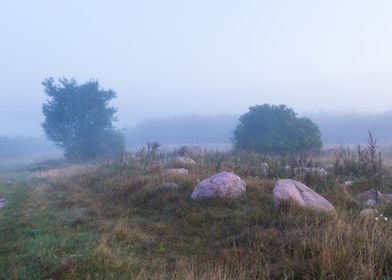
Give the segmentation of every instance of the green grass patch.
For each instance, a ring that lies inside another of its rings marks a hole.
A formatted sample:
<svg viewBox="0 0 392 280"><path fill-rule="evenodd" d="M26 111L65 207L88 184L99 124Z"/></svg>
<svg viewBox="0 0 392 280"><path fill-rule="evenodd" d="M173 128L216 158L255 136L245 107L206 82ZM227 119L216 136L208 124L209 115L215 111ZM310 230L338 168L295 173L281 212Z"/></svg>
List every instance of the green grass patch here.
<svg viewBox="0 0 392 280"><path fill-rule="evenodd" d="M17 181L11 187L5 186L0 186L0 195L6 197L8 202L5 208L1 210L0 219L0 274L2 279L44 279L56 274L60 271L84 260L91 255L91 250L96 239L96 234L88 228L74 226L73 223L81 214L71 209L60 209L53 206L47 193L43 197L33 192L37 192L32 185L25 181ZM49 203L45 206L41 204Z"/></svg>

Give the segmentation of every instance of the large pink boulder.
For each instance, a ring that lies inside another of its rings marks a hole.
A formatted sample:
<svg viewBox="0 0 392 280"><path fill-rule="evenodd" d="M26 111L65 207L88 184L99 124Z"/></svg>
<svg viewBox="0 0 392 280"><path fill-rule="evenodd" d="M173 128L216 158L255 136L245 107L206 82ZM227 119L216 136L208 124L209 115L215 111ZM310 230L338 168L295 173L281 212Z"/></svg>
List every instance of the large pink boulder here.
<svg viewBox="0 0 392 280"><path fill-rule="evenodd" d="M191 196L192 199L196 200L200 199L217 198L237 198L245 194L246 190L246 183L238 176L236 174L224 171L212 176L205 179L198 184L195 188Z"/></svg>
<svg viewBox="0 0 392 280"><path fill-rule="evenodd" d="M282 203L287 202L291 203L302 208L314 210L327 213L335 212L334 206L330 202L320 195L305 185L297 181L288 179L281 179L283 180L278 180L273 191L273 198L275 207L279 207Z"/></svg>

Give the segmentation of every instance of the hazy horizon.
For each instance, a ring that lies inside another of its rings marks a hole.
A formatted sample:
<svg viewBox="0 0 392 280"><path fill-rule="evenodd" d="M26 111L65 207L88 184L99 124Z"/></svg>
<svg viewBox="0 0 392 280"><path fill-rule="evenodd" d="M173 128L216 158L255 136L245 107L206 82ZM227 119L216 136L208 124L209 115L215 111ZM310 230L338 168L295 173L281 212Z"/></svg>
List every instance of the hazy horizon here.
<svg viewBox="0 0 392 280"><path fill-rule="evenodd" d="M184 2L179 0L173 1L59 1L39 0L35 1L3 0L0 11L0 30L3 38L0 47L2 81L0 85L0 134L21 135L43 135L40 125L43 120L41 106L46 99L41 82L48 76L74 78L80 83L97 78L103 88L110 88L118 93L113 105L118 108L119 125L131 127L145 119L191 115L217 115L225 113L239 116L255 104L286 104L301 115L320 112L363 112L382 113L392 110L392 84L389 77L392 69L392 39L390 35L392 2L386 1L369 2L361 0L337 1L204 1Z"/></svg>

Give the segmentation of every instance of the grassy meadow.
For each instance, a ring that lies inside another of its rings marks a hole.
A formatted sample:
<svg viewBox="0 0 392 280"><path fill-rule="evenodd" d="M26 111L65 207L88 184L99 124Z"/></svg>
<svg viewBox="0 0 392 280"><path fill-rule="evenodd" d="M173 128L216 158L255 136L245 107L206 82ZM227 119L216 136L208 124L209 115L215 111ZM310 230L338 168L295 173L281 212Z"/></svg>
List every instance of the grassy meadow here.
<svg viewBox="0 0 392 280"><path fill-rule="evenodd" d="M8 202L0 212L0 279L298 279L392 279L392 206L383 202L374 206L380 216L378 220L361 220L359 212L368 207L357 200L356 195L372 187L372 182L362 168L361 162L355 151L335 149L310 155L285 157L227 152L212 152L190 155L197 163L189 167L189 175L166 174L165 169L176 167L169 154L134 152L123 156L122 160L81 165L69 165L53 162L31 165L13 172L0 174L0 197L6 198ZM274 209L272 191L277 178L293 178L305 183L329 200L336 208L336 215L331 216L295 208ZM247 183L247 195L235 200L219 200L193 201L189 198L193 189L200 180L223 170L235 172ZM382 192L392 193L392 157L384 153ZM299 172L301 165L324 168L329 174ZM176 182L179 187L176 191L157 188L165 182ZM344 186L347 180L353 181L352 186ZM268 170L262 167L268 162Z"/></svg>

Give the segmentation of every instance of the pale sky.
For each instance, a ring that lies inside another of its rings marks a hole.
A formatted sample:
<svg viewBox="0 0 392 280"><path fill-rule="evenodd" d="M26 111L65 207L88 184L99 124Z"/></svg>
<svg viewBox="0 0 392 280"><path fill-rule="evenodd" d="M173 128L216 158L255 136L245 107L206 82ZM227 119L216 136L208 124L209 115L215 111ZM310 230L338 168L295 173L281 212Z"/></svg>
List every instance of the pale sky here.
<svg viewBox="0 0 392 280"><path fill-rule="evenodd" d="M144 119L189 114L245 113L249 106L266 103L285 104L299 112L336 111L380 112L392 110L392 0L307 0L240 1L220 0L145 0L141 1L111 0L0 0L0 134L42 134L40 124L43 120L41 107L46 98L41 83L46 77L75 77L80 84L91 78L97 78L104 88L110 88L117 92L118 97L114 104L119 110L119 124L131 126Z"/></svg>

